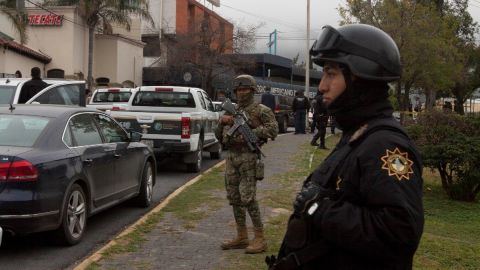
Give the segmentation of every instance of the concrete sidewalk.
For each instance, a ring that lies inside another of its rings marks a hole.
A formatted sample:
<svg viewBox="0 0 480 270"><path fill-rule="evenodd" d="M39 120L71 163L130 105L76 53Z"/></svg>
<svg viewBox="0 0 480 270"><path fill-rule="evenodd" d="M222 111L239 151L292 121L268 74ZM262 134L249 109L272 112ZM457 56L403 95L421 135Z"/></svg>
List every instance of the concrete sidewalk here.
<svg viewBox="0 0 480 270"><path fill-rule="evenodd" d="M240 251L221 251L220 244L223 240L233 237L235 230L235 225L231 207L226 199L225 190L219 192L218 197L224 199L224 205L218 210L198 222L194 228L186 229L181 222L172 215L166 215L147 236L147 241L143 242L138 251L110 256L100 259L92 269L154 269L169 270L184 269L188 270L209 269L222 269L222 264L227 263L222 259L226 252L242 252ZM263 150L266 156L265 161L265 179L258 182L258 189L257 193L264 223L271 214L271 209L266 208L262 203L262 190L271 190L276 188L275 181L271 176L286 173L294 168L290 160L300 150L300 146L310 141L313 134L302 134L296 135L289 133L278 137L264 146ZM247 224L251 228L251 222L248 217Z"/></svg>

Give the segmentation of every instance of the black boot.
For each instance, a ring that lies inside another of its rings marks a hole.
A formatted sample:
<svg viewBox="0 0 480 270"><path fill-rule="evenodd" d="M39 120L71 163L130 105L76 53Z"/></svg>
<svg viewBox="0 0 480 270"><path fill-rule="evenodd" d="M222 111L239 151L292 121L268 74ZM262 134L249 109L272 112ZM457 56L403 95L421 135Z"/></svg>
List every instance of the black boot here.
<svg viewBox="0 0 480 270"><path fill-rule="evenodd" d="M312 140L310 144L310 145L315 146L319 146L319 145L316 141Z"/></svg>

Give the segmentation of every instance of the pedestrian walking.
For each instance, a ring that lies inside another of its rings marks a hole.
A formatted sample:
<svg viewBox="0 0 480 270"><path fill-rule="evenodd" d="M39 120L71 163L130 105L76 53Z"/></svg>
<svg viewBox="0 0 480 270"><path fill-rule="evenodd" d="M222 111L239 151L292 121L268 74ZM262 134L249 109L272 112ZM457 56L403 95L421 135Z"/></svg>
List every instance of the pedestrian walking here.
<svg viewBox="0 0 480 270"><path fill-rule="evenodd" d="M251 151L242 135L235 133L231 137L227 133L233 125L233 116L226 113L222 117L216 131L217 138L228 147L229 151L226 161L225 184L226 185L227 197L232 208L237 228L237 235L234 239L222 243L221 248L225 250L230 249L245 249L245 252L251 254L264 252L267 248L267 244L265 239L259 206L256 197L256 183L257 179L263 178L263 165L259 159L259 153ZM249 75L240 75L234 79L234 92L237 97L237 110L244 112L248 119L248 124L258 138L265 141L269 138L274 139L278 133L278 126L273 113L268 107L254 102L254 93L258 91L255 79ZM249 242L246 223L246 212L248 212L253 224L255 237L252 242Z"/></svg>
<svg viewBox="0 0 480 270"><path fill-rule="evenodd" d="M275 96L271 93L271 89L270 86L266 86L265 91L262 95L261 98L261 104L265 105L266 106L272 110L272 112L275 112L276 105Z"/></svg>
<svg viewBox="0 0 480 270"><path fill-rule="evenodd" d="M292 106L292 110L294 113L295 119L295 134L306 134L305 130L306 126L305 122L306 114L309 110L310 109L310 105L308 100L304 95L303 91L298 91L297 90L295 99L293 101Z"/></svg>
<svg viewBox="0 0 480 270"><path fill-rule="evenodd" d="M330 126L331 134L333 134L334 136L335 132L336 125L335 121L335 117L334 116L330 116Z"/></svg>
<svg viewBox="0 0 480 270"><path fill-rule="evenodd" d="M25 103L43 89L49 85L41 79L41 72L40 68L36 67L31 68L31 73L32 79L24 83L22 87L18 102L19 103Z"/></svg>
<svg viewBox="0 0 480 270"><path fill-rule="evenodd" d="M319 149L326 149L325 142L326 130L328 122L328 114L327 109L322 100L323 96L320 91L318 91L315 100L314 105L315 103L314 110L314 118L316 122L317 133L314 135L310 144L313 146L318 146ZM320 144L316 143L320 138Z"/></svg>
<svg viewBox="0 0 480 270"><path fill-rule="evenodd" d="M333 151L305 181L294 202L294 213L290 218L284 240L277 258L266 257L271 270L284 269L412 269L412 262L422 234L424 221L422 201L422 163L419 153L401 126L392 116L393 108L388 99L388 83L400 79L401 69L399 51L393 39L380 29L367 25L343 25L337 29L325 26L311 50L314 63L323 67L323 76L319 87L328 110L336 117L337 125L344 133Z"/></svg>
<svg viewBox="0 0 480 270"><path fill-rule="evenodd" d="M311 102L311 108L310 110L312 114L312 122L310 128L310 133L314 133L315 132L317 119L315 117L315 110L316 104L316 100L314 97Z"/></svg>

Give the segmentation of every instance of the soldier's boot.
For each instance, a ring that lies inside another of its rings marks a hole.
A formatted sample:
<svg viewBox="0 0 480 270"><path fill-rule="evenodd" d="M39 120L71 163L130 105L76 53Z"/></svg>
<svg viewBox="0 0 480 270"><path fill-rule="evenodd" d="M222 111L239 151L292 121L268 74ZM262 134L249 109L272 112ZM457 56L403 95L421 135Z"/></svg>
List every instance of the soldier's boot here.
<svg viewBox="0 0 480 270"><path fill-rule="evenodd" d="M315 141L317 140L312 140L310 143L310 145L314 146L318 146L319 144Z"/></svg>
<svg viewBox="0 0 480 270"><path fill-rule="evenodd" d="M249 246L246 248L245 253L250 254L262 253L263 252L267 250L267 245L266 241L264 237L264 233L263 228L254 228L254 231L255 237Z"/></svg>
<svg viewBox="0 0 480 270"><path fill-rule="evenodd" d="M237 237L229 241L226 241L220 245L223 250L234 249L242 249L246 248L249 244L248 234L246 225L242 227L238 226L237 227Z"/></svg>

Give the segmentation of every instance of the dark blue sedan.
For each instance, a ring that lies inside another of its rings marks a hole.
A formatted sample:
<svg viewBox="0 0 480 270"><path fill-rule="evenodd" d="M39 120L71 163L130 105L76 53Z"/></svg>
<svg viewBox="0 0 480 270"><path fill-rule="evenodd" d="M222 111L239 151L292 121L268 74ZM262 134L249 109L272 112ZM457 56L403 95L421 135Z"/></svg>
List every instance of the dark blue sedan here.
<svg viewBox="0 0 480 270"><path fill-rule="evenodd" d="M153 152L145 145L140 143L141 133L128 133L114 120L102 112L86 108L49 105L8 105L0 107L0 226L5 231L21 234L51 230L55 230L62 242L69 245L74 245L80 241L85 231L88 216L92 215L128 199L133 199L140 207L147 207L151 204L153 187L155 183L156 164Z"/></svg>

